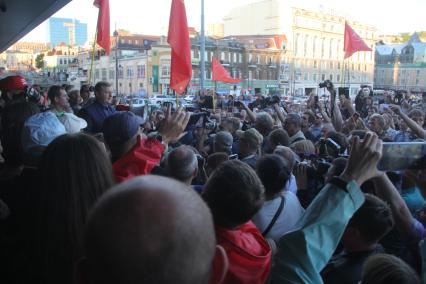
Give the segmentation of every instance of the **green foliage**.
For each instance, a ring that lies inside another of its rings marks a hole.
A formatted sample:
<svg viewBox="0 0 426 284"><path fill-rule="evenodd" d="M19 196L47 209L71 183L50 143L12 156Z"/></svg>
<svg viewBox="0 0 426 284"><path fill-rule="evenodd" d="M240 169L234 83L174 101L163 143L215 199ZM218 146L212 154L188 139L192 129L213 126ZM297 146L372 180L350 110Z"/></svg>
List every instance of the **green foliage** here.
<svg viewBox="0 0 426 284"><path fill-rule="evenodd" d="M38 55L37 55L35 60L36 66L36 68L40 69L44 68L44 54L42 53Z"/></svg>

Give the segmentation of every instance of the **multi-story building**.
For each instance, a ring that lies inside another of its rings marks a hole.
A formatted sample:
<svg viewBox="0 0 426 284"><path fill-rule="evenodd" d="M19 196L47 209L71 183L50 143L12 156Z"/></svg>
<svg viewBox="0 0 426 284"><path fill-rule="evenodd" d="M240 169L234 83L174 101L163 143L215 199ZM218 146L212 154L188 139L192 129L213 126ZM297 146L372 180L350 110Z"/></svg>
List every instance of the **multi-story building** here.
<svg viewBox="0 0 426 284"><path fill-rule="evenodd" d="M291 7L286 1L272 0L266 0L234 8L224 19L224 31L226 36L259 34L257 35L281 35L286 37L285 48L280 63L280 79L278 83L283 94L307 94L318 89L318 83L326 79L332 80L337 87L342 86L350 88L350 93L355 95L361 84L373 85L374 65L374 52L358 52L348 59L343 60L343 40L345 20L361 36L368 46L373 48L377 38L377 29L354 21L348 20L331 12L317 11L311 11L300 8Z"/></svg>
<svg viewBox="0 0 426 284"><path fill-rule="evenodd" d="M418 35L415 32L411 37L408 42L401 44L384 44L376 46L374 87L384 89L396 89L405 90L413 92L420 92L426 90L426 43L421 41Z"/></svg>
<svg viewBox="0 0 426 284"><path fill-rule="evenodd" d="M9 50L18 51L22 51L29 52L35 54L43 52L49 49L50 48L50 44L48 43L28 42L17 42L8 49Z"/></svg>
<svg viewBox="0 0 426 284"><path fill-rule="evenodd" d="M279 65L281 52L278 50L270 49L268 43L271 39L270 37L260 36L262 37L253 36L249 37L245 37L246 42L237 38L224 38L222 39L206 38L205 53L205 81L204 87L207 89L214 89L219 93L239 92L246 90L256 93L262 92L267 93L278 92L279 87L278 83ZM148 93L160 93L165 94L170 93L169 85L170 81L171 50L168 44L164 40L157 45L153 45L149 53L148 74L150 83L148 89ZM188 87L188 93L194 93L200 91L200 64L201 56L199 38L194 36L191 41L192 79ZM215 56L229 73L232 77L241 79L241 83L235 85L212 81L212 60ZM259 43L259 45L247 44L250 40Z"/></svg>
<svg viewBox="0 0 426 284"><path fill-rule="evenodd" d="M77 63L77 56L81 50L81 48L76 46L69 46L62 44L57 46L53 49L44 53L44 58L43 56L44 64L44 71L50 76L55 76L58 74L68 74L70 68L74 67Z"/></svg>
<svg viewBox="0 0 426 284"><path fill-rule="evenodd" d="M66 18L57 18L53 17L48 20L47 31L48 39L47 41L51 43L52 47L54 47L62 43L69 45L77 45L82 46L86 44L88 38L87 25L86 23L81 23L79 20Z"/></svg>
<svg viewBox="0 0 426 284"><path fill-rule="evenodd" d="M34 61L35 57L33 53L25 51L12 50L8 50L0 54L0 67L2 67L9 71L30 71L34 69Z"/></svg>

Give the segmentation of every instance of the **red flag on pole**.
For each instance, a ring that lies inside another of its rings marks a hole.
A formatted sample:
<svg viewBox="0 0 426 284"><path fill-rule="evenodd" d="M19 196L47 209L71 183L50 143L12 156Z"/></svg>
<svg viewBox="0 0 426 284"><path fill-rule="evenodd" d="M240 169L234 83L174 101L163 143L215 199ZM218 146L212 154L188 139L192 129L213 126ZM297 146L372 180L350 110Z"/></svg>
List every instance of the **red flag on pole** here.
<svg viewBox="0 0 426 284"><path fill-rule="evenodd" d="M192 75L191 50L187 20L184 0L172 0L171 10L170 14L168 36L167 40L172 49L171 56L170 88L176 91L178 94L182 94L185 90L191 79Z"/></svg>
<svg viewBox="0 0 426 284"><path fill-rule="evenodd" d="M360 51L372 51L357 33L345 22L344 43L344 50L345 54L344 57L345 59L349 57L354 53Z"/></svg>
<svg viewBox="0 0 426 284"><path fill-rule="evenodd" d="M220 63L216 58L212 58L212 80L215 81L220 81L225 83L229 83L233 84L242 82L241 81L241 79L237 78L232 78L229 73Z"/></svg>
<svg viewBox="0 0 426 284"><path fill-rule="evenodd" d="M110 17L109 0L95 0L93 5L100 9L99 10L97 26L97 44L103 48L108 55L110 52Z"/></svg>

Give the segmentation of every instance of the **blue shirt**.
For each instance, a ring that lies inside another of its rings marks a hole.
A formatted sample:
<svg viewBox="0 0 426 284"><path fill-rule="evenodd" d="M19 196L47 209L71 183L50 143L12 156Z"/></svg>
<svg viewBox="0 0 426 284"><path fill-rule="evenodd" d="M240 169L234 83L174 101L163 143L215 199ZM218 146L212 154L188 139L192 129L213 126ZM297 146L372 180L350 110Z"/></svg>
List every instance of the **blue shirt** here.
<svg viewBox="0 0 426 284"><path fill-rule="evenodd" d="M87 124L87 128L85 130L90 133L99 133L103 131L103 123L105 119L117 111L110 105L103 105L96 101L95 102L85 107L80 111L79 116L86 120Z"/></svg>

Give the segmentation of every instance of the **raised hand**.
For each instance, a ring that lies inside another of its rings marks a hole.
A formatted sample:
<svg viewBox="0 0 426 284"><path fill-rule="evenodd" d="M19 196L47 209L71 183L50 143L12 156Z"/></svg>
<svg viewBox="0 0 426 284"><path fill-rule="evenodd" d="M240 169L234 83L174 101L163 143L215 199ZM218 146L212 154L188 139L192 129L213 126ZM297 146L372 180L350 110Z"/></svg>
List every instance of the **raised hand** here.
<svg viewBox="0 0 426 284"><path fill-rule="evenodd" d="M180 107L175 113L171 114L171 105L168 105L167 108L166 115L159 130L159 132L162 136L164 143L168 143L179 140L185 133L184 132L190 118L190 114L186 112Z"/></svg>
<svg viewBox="0 0 426 284"><path fill-rule="evenodd" d="M380 172L377 168L377 165L381 157L382 153L382 142L375 133L368 132L361 143L359 137L354 137L351 148L351 154L350 154L347 166L341 176L339 177L348 182L354 179L358 185L362 185L366 181L372 178L381 176L384 172Z"/></svg>

